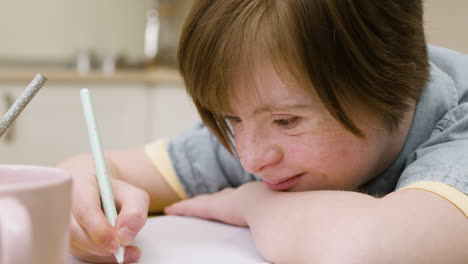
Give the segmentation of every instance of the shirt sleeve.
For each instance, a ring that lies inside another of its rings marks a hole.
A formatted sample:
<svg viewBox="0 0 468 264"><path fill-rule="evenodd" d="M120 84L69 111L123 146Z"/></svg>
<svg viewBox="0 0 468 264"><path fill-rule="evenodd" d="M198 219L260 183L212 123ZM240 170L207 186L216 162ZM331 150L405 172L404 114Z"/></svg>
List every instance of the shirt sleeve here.
<svg viewBox="0 0 468 264"><path fill-rule="evenodd" d="M146 145L144 149L147 156L166 182L177 195L182 199L186 199L187 195L184 189L176 175L175 171L169 156L167 149L168 139L158 139L156 141Z"/></svg>
<svg viewBox="0 0 468 264"><path fill-rule="evenodd" d="M429 140L419 147L410 155L406 161L408 165L402 174L398 182L396 189L412 188L423 189L433 192L448 200L455 205L466 215L466 209L468 202L468 103L463 103L446 113L442 119L435 126Z"/></svg>
<svg viewBox="0 0 468 264"><path fill-rule="evenodd" d="M242 167L239 160L236 156L230 154L227 150L208 129L203 123L197 122L194 126L177 135L164 143L157 142L150 144L145 147L147 154L171 187L182 197L191 197L198 194L216 192L227 187L237 187L245 183L252 181L259 181L258 177L245 171Z"/></svg>
<svg viewBox="0 0 468 264"><path fill-rule="evenodd" d="M438 195L452 203L456 207L468 218L468 195L449 185L440 182L428 181L420 181L416 182L410 184L402 189L418 189L428 191Z"/></svg>

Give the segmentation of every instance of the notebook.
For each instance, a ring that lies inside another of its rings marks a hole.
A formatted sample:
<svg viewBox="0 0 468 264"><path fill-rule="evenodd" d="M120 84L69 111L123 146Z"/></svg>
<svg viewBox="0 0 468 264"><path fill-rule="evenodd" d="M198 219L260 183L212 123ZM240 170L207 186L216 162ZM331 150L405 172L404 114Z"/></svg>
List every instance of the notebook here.
<svg viewBox="0 0 468 264"><path fill-rule="evenodd" d="M201 219L177 216L159 216L149 218L147 222L135 240L135 245L139 246L142 251L142 257L138 263L145 264L185 264L189 263L200 264L220 263L227 264L264 264L268 263L260 255L255 246L249 229ZM71 264L82 264L87 263L71 257Z"/></svg>

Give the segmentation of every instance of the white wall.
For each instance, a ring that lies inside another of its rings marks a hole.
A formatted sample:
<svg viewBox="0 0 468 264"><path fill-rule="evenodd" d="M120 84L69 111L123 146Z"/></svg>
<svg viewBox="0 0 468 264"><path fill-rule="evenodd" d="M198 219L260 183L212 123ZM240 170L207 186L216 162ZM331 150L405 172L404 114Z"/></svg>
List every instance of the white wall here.
<svg viewBox="0 0 468 264"><path fill-rule="evenodd" d="M122 50L132 58L140 57L143 43L143 34L145 15L146 1L108 0L42 0L38 1L0 1L0 30L1 36L0 57L13 58L21 58L39 60L55 60L72 59L79 50L89 48L98 54L104 54L112 50Z"/></svg>
<svg viewBox="0 0 468 264"><path fill-rule="evenodd" d="M425 0L425 22L427 39L431 43L453 49L468 53L468 0Z"/></svg>
<svg viewBox="0 0 468 264"><path fill-rule="evenodd" d="M151 0L33 0L29 1L13 0L2 0L0 4L0 59L5 58L44 60L64 60L73 59L77 52L83 49L91 49L100 57L104 56L113 51L122 51L132 60L143 59L143 42L145 19L145 12ZM425 0L426 20L426 30L429 42L468 53L468 0ZM179 14L184 14L194 0L164 0L168 2L172 1L182 10ZM180 27L181 21L176 21L175 26L176 30Z"/></svg>
<svg viewBox="0 0 468 264"><path fill-rule="evenodd" d="M144 29L146 20L146 12L152 0L31 0L27 1L17 0L0 0L0 60L5 59L60 61L73 59L80 50L89 49L101 58L113 52L121 51L131 60L138 60L143 58ZM177 35L180 30L180 16L184 14L191 0L163 0L176 5L174 29Z"/></svg>

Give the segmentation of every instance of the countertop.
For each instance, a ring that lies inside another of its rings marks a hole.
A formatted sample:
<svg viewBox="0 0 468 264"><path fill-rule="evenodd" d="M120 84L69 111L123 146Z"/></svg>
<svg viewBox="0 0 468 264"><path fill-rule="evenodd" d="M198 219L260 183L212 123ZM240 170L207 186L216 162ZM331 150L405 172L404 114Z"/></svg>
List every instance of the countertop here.
<svg viewBox="0 0 468 264"><path fill-rule="evenodd" d="M17 69L13 68L1 68L0 69L0 83L30 82L37 73L41 73L47 78L49 83L146 83L150 84L163 83L173 83L178 84L182 83L182 79L176 69L159 67L151 70L119 70L112 74L106 74L100 71L90 71L92 72L82 74L74 70L69 69L39 68L21 68Z"/></svg>

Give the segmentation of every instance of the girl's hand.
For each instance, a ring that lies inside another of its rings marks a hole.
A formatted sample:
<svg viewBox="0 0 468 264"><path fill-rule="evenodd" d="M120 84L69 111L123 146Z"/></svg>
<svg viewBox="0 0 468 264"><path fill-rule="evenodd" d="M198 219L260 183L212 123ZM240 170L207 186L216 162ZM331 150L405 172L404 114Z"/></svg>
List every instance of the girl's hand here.
<svg viewBox="0 0 468 264"><path fill-rule="evenodd" d="M199 195L189 199L175 203L165 208L164 213L171 215L176 215L189 216L220 221L228 224L246 227L248 226L248 215L255 207L259 201L263 198L272 193L266 189L262 183L256 182L252 182L243 185L237 189L231 188L224 189L216 193Z"/></svg>
<svg viewBox="0 0 468 264"><path fill-rule="evenodd" d="M119 209L119 214L116 220L115 228L109 223L105 216L101 207L99 192L90 157L79 156L71 159L59 164L59 167L70 172L73 178L72 197L72 210L70 226L70 248L72 255L82 260L94 263L117 263L113 254L121 245L127 246L125 252L124 262L135 262L140 258L141 252L137 247L129 245L146 222L149 203L149 198L146 192L125 182L118 180L111 180L116 207Z"/></svg>

